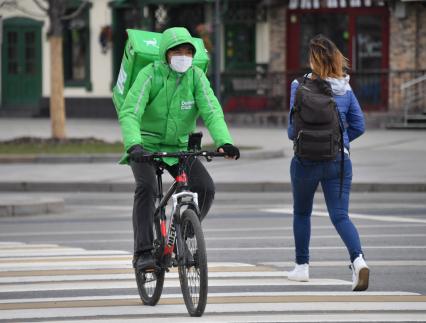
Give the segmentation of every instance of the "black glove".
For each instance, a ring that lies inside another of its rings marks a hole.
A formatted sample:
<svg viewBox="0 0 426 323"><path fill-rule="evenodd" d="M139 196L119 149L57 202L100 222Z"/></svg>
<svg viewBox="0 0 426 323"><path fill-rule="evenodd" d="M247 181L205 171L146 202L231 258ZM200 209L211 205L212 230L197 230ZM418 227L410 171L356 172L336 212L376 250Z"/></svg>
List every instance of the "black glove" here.
<svg viewBox="0 0 426 323"><path fill-rule="evenodd" d="M231 144L227 143L219 147L218 150L221 148L224 150L226 156L231 157L231 158L235 157L235 159L239 159L240 155L240 153L239 149L235 146Z"/></svg>
<svg viewBox="0 0 426 323"><path fill-rule="evenodd" d="M134 145L127 150L127 152L129 155L129 159L135 162L146 162L150 160L150 154L148 151L144 150L142 146L140 145Z"/></svg>

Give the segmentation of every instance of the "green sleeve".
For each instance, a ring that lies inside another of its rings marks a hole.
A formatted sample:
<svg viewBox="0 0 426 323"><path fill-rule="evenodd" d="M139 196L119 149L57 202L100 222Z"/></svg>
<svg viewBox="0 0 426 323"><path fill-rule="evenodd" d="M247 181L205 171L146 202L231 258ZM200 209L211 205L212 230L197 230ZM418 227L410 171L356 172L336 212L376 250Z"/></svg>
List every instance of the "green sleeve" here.
<svg viewBox="0 0 426 323"><path fill-rule="evenodd" d="M194 66L195 80L195 100L200 114L217 148L218 147L226 143L232 144L233 142L224 118L223 112L219 102L214 94L209 82L206 76L202 70Z"/></svg>
<svg viewBox="0 0 426 323"><path fill-rule="evenodd" d="M135 144L139 144L143 145L140 128L141 128L141 120L148 102L153 78L153 69L151 64L141 70L126 96L123 104L119 112L119 121L121 128L124 146L126 151Z"/></svg>

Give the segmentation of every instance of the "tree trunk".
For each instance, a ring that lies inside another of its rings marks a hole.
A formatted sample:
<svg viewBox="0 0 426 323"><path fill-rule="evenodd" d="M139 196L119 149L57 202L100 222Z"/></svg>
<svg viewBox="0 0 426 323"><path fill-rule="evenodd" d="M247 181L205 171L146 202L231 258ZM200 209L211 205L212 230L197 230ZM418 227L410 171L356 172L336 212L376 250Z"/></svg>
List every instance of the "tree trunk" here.
<svg viewBox="0 0 426 323"><path fill-rule="evenodd" d="M62 139L66 138L65 119L65 108L63 92L64 85L63 74L63 65L62 42L62 36L52 36L49 37L50 46L51 72L51 84L50 107L50 113L52 132L52 137L55 139Z"/></svg>

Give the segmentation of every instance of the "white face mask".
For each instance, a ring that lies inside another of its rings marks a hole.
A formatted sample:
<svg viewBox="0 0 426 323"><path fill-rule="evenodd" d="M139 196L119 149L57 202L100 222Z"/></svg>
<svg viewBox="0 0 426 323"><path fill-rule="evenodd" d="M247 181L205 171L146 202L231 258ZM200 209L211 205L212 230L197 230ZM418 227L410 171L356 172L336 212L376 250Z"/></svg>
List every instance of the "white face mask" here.
<svg viewBox="0 0 426 323"><path fill-rule="evenodd" d="M184 73L185 72L191 67L193 59L192 57L183 55L175 55L171 57L170 66L173 70L180 73Z"/></svg>

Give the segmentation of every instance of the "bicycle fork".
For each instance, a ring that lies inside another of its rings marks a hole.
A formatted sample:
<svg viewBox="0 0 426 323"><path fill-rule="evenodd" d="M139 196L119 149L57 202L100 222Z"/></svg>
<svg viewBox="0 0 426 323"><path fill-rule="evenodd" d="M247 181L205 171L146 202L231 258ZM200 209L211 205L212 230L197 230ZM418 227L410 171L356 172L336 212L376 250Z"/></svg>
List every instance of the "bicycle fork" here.
<svg viewBox="0 0 426 323"><path fill-rule="evenodd" d="M172 195L173 203L168 232L168 236L166 229L166 221L162 219L160 223L161 227L161 233L164 239L167 241L165 246L163 255L167 261L166 264L170 260L173 253L176 245L177 249L177 254L182 256L183 252L182 246L183 248L183 241L182 241L180 217L179 218L180 210L181 206L186 205L195 205L198 209L198 194L194 192L185 191ZM189 202L181 202L182 198L189 198Z"/></svg>

